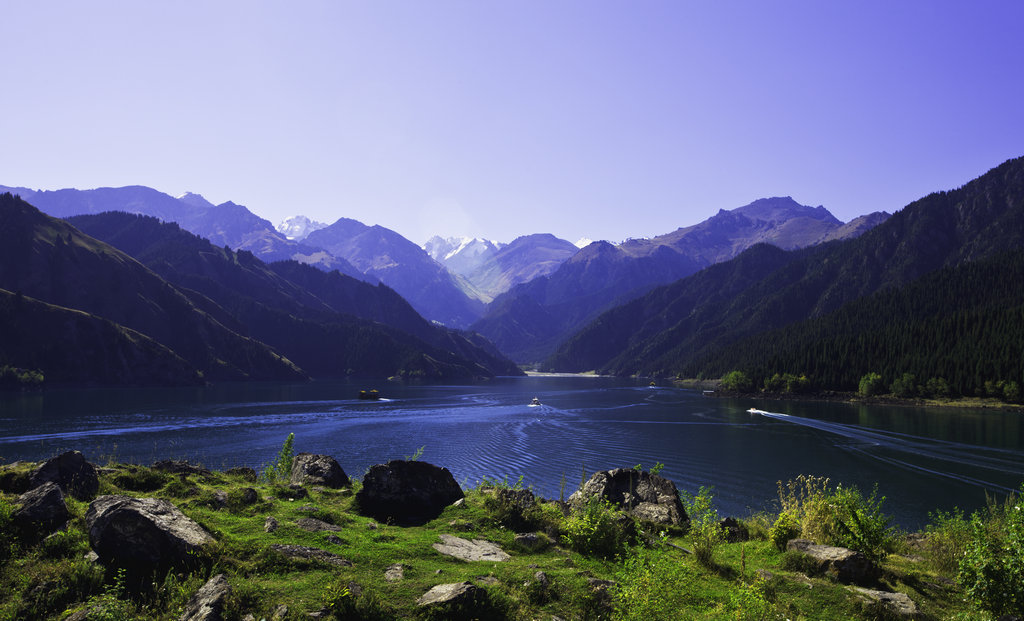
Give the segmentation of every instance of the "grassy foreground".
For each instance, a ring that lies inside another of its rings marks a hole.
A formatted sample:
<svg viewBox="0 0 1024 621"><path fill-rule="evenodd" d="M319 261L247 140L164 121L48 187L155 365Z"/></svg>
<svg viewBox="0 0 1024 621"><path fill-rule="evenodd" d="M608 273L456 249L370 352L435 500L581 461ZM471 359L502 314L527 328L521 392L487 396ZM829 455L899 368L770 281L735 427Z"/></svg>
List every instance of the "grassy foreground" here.
<svg viewBox="0 0 1024 621"><path fill-rule="evenodd" d="M742 521L752 539L728 544L715 532L718 517L706 493L689 499L688 507L694 526L688 531L635 526L611 507L593 503L586 512L566 514L557 502L546 502L524 512L497 500L508 483L488 481L466 491L465 501L422 527L382 525L356 512L353 491L307 487L308 497L301 498L281 482L223 473L176 475L124 463L101 468L100 494L166 497L218 540L197 570L152 576L132 588L130 578L87 559L90 547L83 519L89 504L66 497L73 517L68 530L37 541L14 535L8 527L14 494L0 494L0 619L62 619L77 610L90 609L89 619L177 619L191 595L212 575L224 572L233 588L225 618L451 619L458 618L515 619L852 619L895 618L887 608L868 604L849 587L808 571L808 564L776 547L781 522L795 526L776 515L757 515ZM955 532L968 523L962 519L950 528L932 528L929 535L905 536L886 530L888 552L880 553L882 572L873 588L907 593L927 619L989 619L991 615L976 608L957 578ZM483 612L418 607L415 600L436 584L470 581L486 590L488 603ZM465 562L437 553L432 547L442 533L498 543L512 558L506 562ZM313 561L289 560L268 547L283 543L320 548L352 561L348 568ZM779 507L797 522L811 510L808 498L791 495ZM309 516L340 527L337 531L307 532L296 523ZM516 531L538 532L539 546L531 550L515 542ZM389 581L384 572L399 564L402 578ZM13 477L32 470L27 463L6 470ZM279 522L276 532L264 532L268 516ZM257 490L256 501L247 495L247 487ZM700 563L696 551L710 550Z"/></svg>

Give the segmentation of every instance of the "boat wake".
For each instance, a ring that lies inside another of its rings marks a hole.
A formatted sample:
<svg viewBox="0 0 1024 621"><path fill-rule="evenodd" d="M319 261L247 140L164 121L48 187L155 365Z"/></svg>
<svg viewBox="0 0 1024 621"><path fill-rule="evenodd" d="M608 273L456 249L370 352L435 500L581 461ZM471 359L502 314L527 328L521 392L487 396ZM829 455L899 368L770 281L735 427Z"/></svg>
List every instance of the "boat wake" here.
<svg viewBox="0 0 1024 621"><path fill-rule="evenodd" d="M1017 480L1024 469L1024 452L985 447L956 442L933 439L890 431L866 428L861 426L757 410L756 413L766 418L813 429L838 436L836 447L902 469L950 479L1004 493L1018 491L1001 483L994 479Z"/></svg>

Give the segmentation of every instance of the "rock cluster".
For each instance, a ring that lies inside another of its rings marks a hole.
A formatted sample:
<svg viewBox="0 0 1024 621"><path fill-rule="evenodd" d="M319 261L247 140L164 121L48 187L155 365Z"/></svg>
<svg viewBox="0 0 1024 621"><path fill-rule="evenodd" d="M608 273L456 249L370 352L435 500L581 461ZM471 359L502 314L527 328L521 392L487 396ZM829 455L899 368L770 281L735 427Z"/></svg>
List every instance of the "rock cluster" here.
<svg viewBox="0 0 1024 621"><path fill-rule="evenodd" d="M300 453L293 457L290 479L291 485L318 485L334 489L349 487L351 483L348 477L335 459L329 456L306 453Z"/></svg>
<svg viewBox="0 0 1024 621"><path fill-rule="evenodd" d="M672 481L657 475L633 469L616 469L594 473L588 481L577 491L570 496L569 501L570 506L577 508L584 506L592 497L600 497L628 511L638 519L659 524L674 525L681 525L688 522L688 517L679 497L678 489Z"/></svg>

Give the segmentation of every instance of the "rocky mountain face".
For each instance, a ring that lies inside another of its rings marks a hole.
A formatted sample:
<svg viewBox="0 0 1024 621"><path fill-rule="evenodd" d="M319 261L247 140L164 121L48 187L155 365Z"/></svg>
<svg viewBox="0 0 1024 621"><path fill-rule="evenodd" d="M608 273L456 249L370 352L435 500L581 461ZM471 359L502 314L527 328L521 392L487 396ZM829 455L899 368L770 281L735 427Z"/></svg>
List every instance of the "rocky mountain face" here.
<svg viewBox="0 0 1024 621"><path fill-rule="evenodd" d="M549 360L549 365L560 370L602 370L615 373L657 372L670 373L677 369L688 368L739 339L833 312L877 292L900 289L940 269L963 266L1024 248L1024 157L1007 162L957 190L932 194L915 202L858 237L788 252L763 247L753 248L737 258L651 292L623 306L608 311L569 339Z"/></svg>
<svg viewBox="0 0 1024 621"><path fill-rule="evenodd" d="M398 293L383 285L372 285L335 272L327 273L293 261L265 264L248 251L231 252L170 224L150 218L120 213L107 213L69 219L76 227L129 253L169 281L210 301L225 320L242 325L248 334L274 347L309 373L320 376L368 375L372 376L473 377L518 374L516 367L470 337L426 322Z"/></svg>
<svg viewBox="0 0 1024 621"><path fill-rule="evenodd" d="M807 207L785 197L759 200L732 211L722 211L702 223L649 239L634 239L615 246L605 242L595 242L576 253L549 275L516 286L494 300L484 317L472 326L515 360L522 362L540 361L553 352L558 344L606 310L640 296L656 286L684 278L710 265L733 258L747 248L760 243L767 243L783 248L797 248L819 243L845 226L822 207ZM847 235L857 235L863 229L855 227L845 230Z"/></svg>
<svg viewBox="0 0 1024 621"><path fill-rule="evenodd" d="M466 327L482 315L484 306L482 302L467 295L458 278L431 258L424 249L391 230L380 226L369 226L352 219L342 218L329 226L311 233L306 239L306 243L320 247L334 255L345 259L363 273L375 277L395 290L411 303L416 310L426 318L456 328Z"/></svg>
<svg viewBox="0 0 1024 621"><path fill-rule="evenodd" d="M78 310L113 322L124 337L126 328L143 334L173 352L209 380L260 379L298 379L306 376L295 365L264 344L245 335L239 325L219 320L225 317L209 302L174 286L126 254L83 234L65 222L45 215L31 205L9 194L0 196L0 288L56 306ZM59 347L49 351L49 357L96 355L93 351L80 351ZM164 363L154 360L153 364L174 365L154 348L146 345L152 354L163 358ZM38 324L34 333L41 333L45 326ZM58 362L54 368L68 368ZM19 366L13 359L8 364Z"/></svg>

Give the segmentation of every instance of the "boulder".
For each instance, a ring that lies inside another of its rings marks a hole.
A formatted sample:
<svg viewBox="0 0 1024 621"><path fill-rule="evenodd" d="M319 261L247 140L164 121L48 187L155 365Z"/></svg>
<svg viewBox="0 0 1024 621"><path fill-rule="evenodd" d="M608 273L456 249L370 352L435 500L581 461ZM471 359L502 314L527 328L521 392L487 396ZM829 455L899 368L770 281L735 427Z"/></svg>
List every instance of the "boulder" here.
<svg viewBox="0 0 1024 621"><path fill-rule="evenodd" d="M192 597L187 604L184 613L179 617L179 621L221 621L226 600L232 591L224 574L218 574L205 583Z"/></svg>
<svg viewBox="0 0 1024 621"><path fill-rule="evenodd" d="M24 532L33 531L40 533L51 533L67 523L70 517L61 488L56 483L47 482L20 495L15 502L20 506L10 515L15 526Z"/></svg>
<svg viewBox="0 0 1024 621"><path fill-rule="evenodd" d="M157 569L192 565L206 545L214 542L212 536L168 501L155 498L135 498L123 496L108 495L99 497L90 504L85 518L91 545L105 564L148 571Z"/></svg>
<svg viewBox="0 0 1024 621"><path fill-rule="evenodd" d="M616 469L594 473L582 487L570 496L569 503L573 508L582 508L591 497L597 496L605 499L631 513L639 519L660 524L681 525L689 521L679 496L678 490L673 482L658 475L632 469Z"/></svg>
<svg viewBox="0 0 1024 621"><path fill-rule="evenodd" d="M464 497L464 493L448 469L420 461L394 460L386 464L372 466L364 477L362 488L355 496L360 512L381 522L389 521L401 525L421 525L439 516L445 507Z"/></svg>
<svg viewBox="0 0 1024 621"><path fill-rule="evenodd" d="M270 549L291 559L312 560L343 567L351 567L352 563L340 556L320 549L297 545L287 544L271 544Z"/></svg>
<svg viewBox="0 0 1024 621"><path fill-rule="evenodd" d="M64 493L70 495L79 500L88 500L94 497L98 491L99 484L98 475L95 467L85 460L84 456L78 451L68 451L45 462L34 471L30 477L29 488L35 488L46 482L53 482L60 486Z"/></svg>
<svg viewBox="0 0 1024 621"><path fill-rule="evenodd" d="M486 599L486 592L482 589L469 582L443 584L434 586L417 600L417 605L421 607L440 605L449 605L456 606L465 611L473 610Z"/></svg>
<svg viewBox="0 0 1024 621"><path fill-rule="evenodd" d="M875 618L917 618L919 612L915 604L906 593L898 593L855 587L849 587L862 598L865 610Z"/></svg>
<svg viewBox="0 0 1024 621"><path fill-rule="evenodd" d="M389 582L396 582L401 581L404 577L405 566L400 563L396 564L392 564L385 569L385 579Z"/></svg>
<svg viewBox="0 0 1024 621"><path fill-rule="evenodd" d="M843 583L862 584L868 584L874 581L878 575L878 569L863 553L840 547L820 545L805 539L792 539L787 544L787 550L795 551L813 560L817 571L825 574Z"/></svg>
<svg viewBox="0 0 1024 621"><path fill-rule="evenodd" d="M497 545L488 541L476 539L471 541L450 535L440 534L441 543L435 543L431 546L440 553L467 561L480 561L501 562L506 561L511 557Z"/></svg>
<svg viewBox="0 0 1024 621"><path fill-rule="evenodd" d="M190 464L188 461L180 460L162 460L154 463L151 467L155 470L173 474L184 475L190 475L192 474L204 476L208 476L212 474L208 469Z"/></svg>
<svg viewBox="0 0 1024 621"><path fill-rule="evenodd" d="M272 516L267 516L265 521L264 528L265 533L271 533L277 530L279 526L278 521Z"/></svg>
<svg viewBox="0 0 1024 621"><path fill-rule="evenodd" d="M350 486L350 480L335 459L329 456L306 453L299 453L293 457L290 479L291 485L303 485L307 484L323 486L336 489Z"/></svg>

